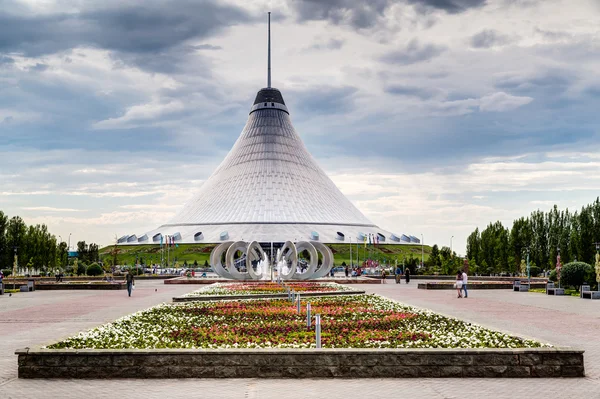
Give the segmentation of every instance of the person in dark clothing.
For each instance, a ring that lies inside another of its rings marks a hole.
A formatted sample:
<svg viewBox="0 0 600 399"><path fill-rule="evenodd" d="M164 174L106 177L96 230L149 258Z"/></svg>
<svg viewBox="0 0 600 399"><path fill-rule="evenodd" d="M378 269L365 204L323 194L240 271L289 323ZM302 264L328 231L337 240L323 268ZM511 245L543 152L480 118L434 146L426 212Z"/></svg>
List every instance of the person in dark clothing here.
<svg viewBox="0 0 600 399"><path fill-rule="evenodd" d="M134 276L131 272L131 270L128 270L128 272L126 276L126 280L128 295L130 298L133 289L134 283Z"/></svg>
<svg viewBox="0 0 600 399"><path fill-rule="evenodd" d="M397 284L401 283L402 270L400 266L397 266L395 272L395 280Z"/></svg>
<svg viewBox="0 0 600 399"><path fill-rule="evenodd" d="M406 268L405 273L405 280L407 284L410 282L410 269L408 268Z"/></svg>
<svg viewBox="0 0 600 399"><path fill-rule="evenodd" d="M347 265L346 264L345 271L345 277L348 277L349 273L349 269Z"/></svg>

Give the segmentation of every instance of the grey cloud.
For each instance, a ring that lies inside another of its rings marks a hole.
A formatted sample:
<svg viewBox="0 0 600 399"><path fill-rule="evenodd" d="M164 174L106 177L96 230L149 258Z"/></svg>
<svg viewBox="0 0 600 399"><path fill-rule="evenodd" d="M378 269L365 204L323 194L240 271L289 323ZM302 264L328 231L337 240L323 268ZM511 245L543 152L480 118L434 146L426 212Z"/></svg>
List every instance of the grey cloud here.
<svg viewBox="0 0 600 399"><path fill-rule="evenodd" d="M221 46L217 46L209 44L202 44L198 45L190 46L192 48L196 50L221 50L222 48Z"/></svg>
<svg viewBox="0 0 600 399"><path fill-rule="evenodd" d="M524 76L520 74L507 76L500 78L494 86L500 89L509 90L520 93L545 92L554 96L559 95L566 91L575 80L570 71L564 70L545 70L539 71L534 75Z"/></svg>
<svg viewBox="0 0 600 399"><path fill-rule="evenodd" d="M573 39L573 34L567 32L561 31L554 31L541 29L537 27L535 29L535 33L539 34L541 36L545 39L549 41L558 41L569 40Z"/></svg>
<svg viewBox="0 0 600 399"><path fill-rule="evenodd" d="M421 99L428 99L438 95L442 92L438 89L427 87L422 87L403 85L393 84L391 85L387 85L384 89L385 92L390 94L414 97L417 97Z"/></svg>
<svg viewBox="0 0 600 399"><path fill-rule="evenodd" d="M389 8L398 3L398 1L390 0L372 0L368 1L358 0L298 0L293 3L299 21L314 20L325 20L337 25L348 25L357 29L369 29L375 27L381 22ZM449 13L459 13L472 8L483 6L487 0L404 0L408 3L415 5L419 14L426 14L433 10L442 10Z"/></svg>
<svg viewBox="0 0 600 399"><path fill-rule="evenodd" d="M160 51L179 45L190 39L206 37L228 26L251 21L250 15L242 9L232 6L218 4L209 0L201 1L193 1L189 0L178 2L176 6L164 0L144 2L144 7L126 6L113 6L97 9L83 9L76 13L40 15L25 13L18 15L5 13L0 13L0 52L16 51L29 56L52 53L82 45L95 46L106 49L132 53L148 53Z"/></svg>
<svg viewBox="0 0 600 399"><path fill-rule="evenodd" d="M417 63L429 60L438 56L446 50L446 47L429 43L430 44L422 44L416 39L412 39L405 48L396 51L390 52L382 56L381 60L385 62L400 64L405 65Z"/></svg>
<svg viewBox="0 0 600 399"><path fill-rule="evenodd" d="M484 30L471 37L470 43L473 48L489 48L503 45L508 43L511 41L510 37L499 32L495 30Z"/></svg>
<svg viewBox="0 0 600 399"><path fill-rule="evenodd" d="M48 69L50 67L46 64L40 63L36 63L35 65L29 68L29 69L33 71L42 72Z"/></svg>
<svg viewBox="0 0 600 399"><path fill-rule="evenodd" d="M295 91L291 91L288 96L291 110L297 110L301 113L312 116L317 115L321 115L334 114L351 111L354 107L353 97L358 92L357 88L348 86L342 87L316 87L309 90Z"/></svg>
<svg viewBox="0 0 600 399"><path fill-rule="evenodd" d="M367 2L355 0L301 0L293 3L297 13L297 17L300 21L313 20L325 20L338 25L349 25L358 29L365 29L374 27L380 19L384 16L385 12L394 2L393 0L371 0Z"/></svg>
<svg viewBox="0 0 600 399"><path fill-rule="evenodd" d="M324 42L323 41L319 41L306 49L307 50L336 50L342 48L346 40L333 38L329 40Z"/></svg>
<svg viewBox="0 0 600 399"><path fill-rule="evenodd" d="M413 4L427 8L433 9L437 9L442 10L449 13L460 13L465 11L471 8L475 8L480 7L486 4L487 0L408 0L408 2Z"/></svg>

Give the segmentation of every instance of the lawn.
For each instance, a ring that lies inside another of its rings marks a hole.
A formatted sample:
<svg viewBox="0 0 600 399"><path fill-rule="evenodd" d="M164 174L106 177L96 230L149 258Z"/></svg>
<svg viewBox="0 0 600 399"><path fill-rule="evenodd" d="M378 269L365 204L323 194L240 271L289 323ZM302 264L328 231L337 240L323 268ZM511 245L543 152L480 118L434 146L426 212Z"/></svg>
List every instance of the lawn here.
<svg viewBox="0 0 600 399"><path fill-rule="evenodd" d="M409 244L368 246L365 248L364 244L358 244L359 262L363 261L365 257L378 260L382 262L386 261L392 264L397 260L400 265L404 258L408 259L411 255L420 261L422 245ZM201 268L210 258L210 253L217 244L179 244L178 247L169 247L169 256L171 267L175 261L182 268L184 261L190 266L196 261ZM118 264L125 265L133 265L136 259L142 259L145 264L159 264L161 260L161 250L159 245L146 244L148 245L118 245ZM327 244L334 254L334 262L337 267L344 262L350 265L350 244ZM99 253L102 260L112 259L113 245L100 249ZM427 260L431 251L430 246L423 246L424 259ZM352 244L352 257L356 265L356 254L357 244ZM164 259L167 260L167 251L164 247Z"/></svg>

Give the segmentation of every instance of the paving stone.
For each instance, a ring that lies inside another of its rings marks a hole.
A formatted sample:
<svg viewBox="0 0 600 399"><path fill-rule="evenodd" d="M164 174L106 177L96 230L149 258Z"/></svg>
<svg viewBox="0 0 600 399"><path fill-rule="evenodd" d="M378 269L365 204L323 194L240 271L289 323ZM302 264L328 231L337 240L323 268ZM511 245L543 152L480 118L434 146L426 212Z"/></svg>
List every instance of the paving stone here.
<svg viewBox="0 0 600 399"><path fill-rule="evenodd" d="M131 299L122 291L101 292L79 291L39 291L0 297L0 398L88 398L113 399L117 396L132 398L185 398L196 397L219 398L308 399L343 399L367 396L371 399L403 397L440 399L487 398L502 399L520 397L544 399L554 392L567 392L569 397L591 397L600 390L600 336L598 332L598 302L571 297L552 297L534 293L515 293L507 290L471 291L468 299L456 299L447 291L417 290L413 284L386 284L360 285L361 289L414 305L528 338L534 338L560 346L575 346L585 349L585 378L515 379L420 379L411 366L387 365L395 374L413 378L365 379L357 368L348 373L353 378L296 380L205 378L215 376L198 365L169 367L166 371L170 376L183 377L178 380L143 380L127 379L128 375L117 375L118 380L43 380L17 379L17 358L14 354L16 349L49 343L157 304L194 290L197 286L165 285L159 282L139 282ZM581 366L563 366L563 372L582 372ZM433 366L439 368L441 373L453 371L442 366ZM526 366L523 362L529 355L520 355L521 366ZM94 356L88 356L88 364L94 362ZM503 371L509 374L511 365Z"/></svg>

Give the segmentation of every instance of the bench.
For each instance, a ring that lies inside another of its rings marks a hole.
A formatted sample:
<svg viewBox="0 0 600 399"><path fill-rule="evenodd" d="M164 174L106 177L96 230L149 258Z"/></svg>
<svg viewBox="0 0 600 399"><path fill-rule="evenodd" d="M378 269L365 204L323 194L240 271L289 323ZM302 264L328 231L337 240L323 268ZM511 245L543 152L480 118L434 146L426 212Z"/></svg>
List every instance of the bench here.
<svg viewBox="0 0 600 399"><path fill-rule="evenodd" d="M513 292L528 292L530 287L528 282L522 282L518 280L513 282Z"/></svg>
<svg viewBox="0 0 600 399"><path fill-rule="evenodd" d="M580 298L585 299L600 299L600 291L591 291L591 286L589 285L582 285L580 289Z"/></svg>
<svg viewBox="0 0 600 399"><path fill-rule="evenodd" d="M555 287L554 283L550 282L548 282L546 288L546 294L549 295L565 295L564 289L562 288Z"/></svg>

